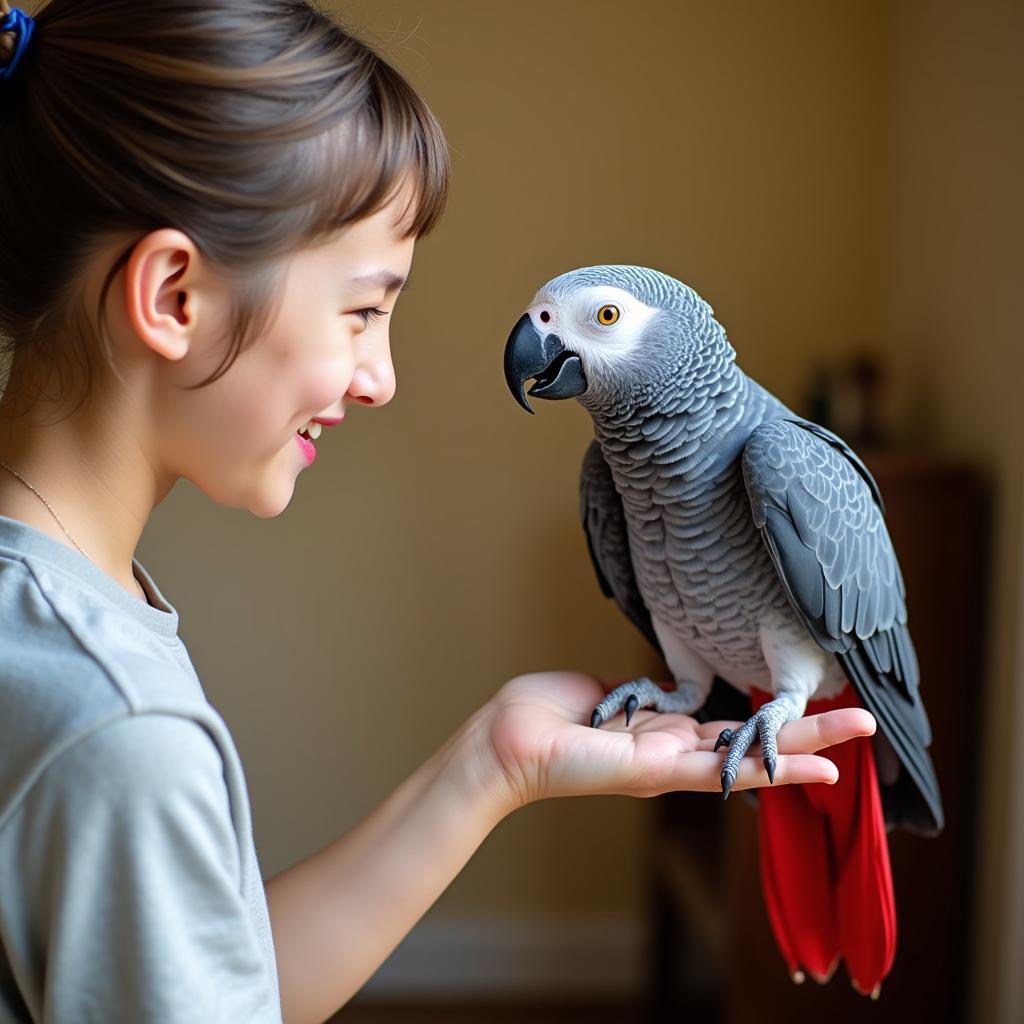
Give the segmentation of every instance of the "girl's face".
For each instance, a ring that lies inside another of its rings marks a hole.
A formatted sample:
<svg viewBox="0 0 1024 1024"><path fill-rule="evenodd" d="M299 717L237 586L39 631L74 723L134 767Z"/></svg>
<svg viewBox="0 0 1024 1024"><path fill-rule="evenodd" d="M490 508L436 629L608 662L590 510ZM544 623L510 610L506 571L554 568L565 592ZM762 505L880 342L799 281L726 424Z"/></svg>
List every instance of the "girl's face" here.
<svg viewBox="0 0 1024 1024"><path fill-rule="evenodd" d="M396 385L389 344L390 319L399 293L409 273L415 243L398 220L406 208L406 195L400 193L390 205L354 224L325 246L302 251L290 261L280 311L265 331L214 384L187 392L180 387L198 382L215 370L225 349L213 347L167 365L170 387L158 389L164 408L158 411L158 423L174 422L176 429L160 431L166 443L161 462L176 477L185 476L222 505L245 508L261 518L280 514L290 501L298 474L312 464L316 444L330 443L342 424L324 426L319 442L300 441L298 432L312 419L341 420L352 405L382 406L392 398Z"/></svg>

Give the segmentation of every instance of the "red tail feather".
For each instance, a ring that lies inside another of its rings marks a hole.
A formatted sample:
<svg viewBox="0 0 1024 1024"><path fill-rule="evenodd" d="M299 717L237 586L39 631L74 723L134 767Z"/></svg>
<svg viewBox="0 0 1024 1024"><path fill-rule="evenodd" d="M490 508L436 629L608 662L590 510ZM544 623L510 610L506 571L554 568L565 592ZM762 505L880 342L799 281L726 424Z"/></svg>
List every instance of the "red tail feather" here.
<svg viewBox="0 0 1024 1024"><path fill-rule="evenodd" d="M819 981L827 980L841 956L855 988L866 994L874 992L891 969L896 945L896 913L887 837L870 737L851 740L822 752L839 767L839 781L834 785L784 786L758 789L762 881L768 914L780 949L792 975L802 968ZM849 684L837 698L809 702L807 715L861 704ZM750 693L754 711L773 697L755 689Z"/></svg>

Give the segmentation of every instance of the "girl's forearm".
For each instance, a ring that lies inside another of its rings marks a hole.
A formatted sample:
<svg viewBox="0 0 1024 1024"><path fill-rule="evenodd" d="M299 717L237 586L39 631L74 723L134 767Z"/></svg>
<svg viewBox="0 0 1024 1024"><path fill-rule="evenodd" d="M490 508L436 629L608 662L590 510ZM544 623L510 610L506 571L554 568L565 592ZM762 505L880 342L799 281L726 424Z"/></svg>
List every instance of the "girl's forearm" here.
<svg viewBox="0 0 1024 1024"><path fill-rule="evenodd" d="M501 782L488 749L486 708L481 710L446 744L367 817L331 844L266 882L266 890L275 944L284 1024L321 1024L362 986L454 878L497 822L516 804Z"/></svg>

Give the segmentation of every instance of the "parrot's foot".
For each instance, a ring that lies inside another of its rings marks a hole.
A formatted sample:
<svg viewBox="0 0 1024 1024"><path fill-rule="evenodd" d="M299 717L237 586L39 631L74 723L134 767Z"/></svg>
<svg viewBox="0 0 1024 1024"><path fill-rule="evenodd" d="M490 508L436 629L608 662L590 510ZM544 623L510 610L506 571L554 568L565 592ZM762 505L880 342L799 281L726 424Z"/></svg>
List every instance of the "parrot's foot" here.
<svg viewBox="0 0 1024 1024"><path fill-rule="evenodd" d="M701 706L706 696L705 692L696 684L686 683L677 686L676 691L666 691L646 677L641 678L622 684L611 691L593 710L590 725L596 728L611 718L621 710L625 711L627 727L633 715L640 708L652 708L659 712L691 714Z"/></svg>
<svg viewBox="0 0 1024 1024"><path fill-rule="evenodd" d="M729 747L721 769L723 799L727 798L738 774L741 761L756 737L761 740L762 758L770 782L774 781L777 762L777 734L782 725L800 716L803 711L796 698L783 694L763 705L739 730L724 729L716 741L714 751L725 745Z"/></svg>

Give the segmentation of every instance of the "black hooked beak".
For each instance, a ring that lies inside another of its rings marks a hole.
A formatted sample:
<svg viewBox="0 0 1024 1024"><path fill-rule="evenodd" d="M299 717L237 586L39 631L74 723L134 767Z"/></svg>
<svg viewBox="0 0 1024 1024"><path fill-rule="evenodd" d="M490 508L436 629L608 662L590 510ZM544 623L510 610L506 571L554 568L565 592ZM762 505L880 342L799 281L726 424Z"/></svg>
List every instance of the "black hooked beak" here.
<svg viewBox="0 0 1024 1024"><path fill-rule="evenodd" d="M525 381L536 377L536 384L529 390L528 395L549 399L563 399L580 396L587 390L588 385L579 356L566 350L557 335L549 334L542 338L535 328L529 314L524 314L513 328L506 345L504 355L504 369L507 386L520 405L529 412L534 413L524 393Z"/></svg>

